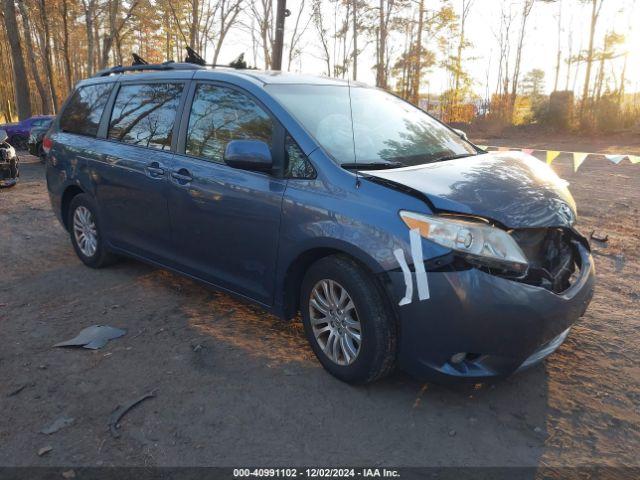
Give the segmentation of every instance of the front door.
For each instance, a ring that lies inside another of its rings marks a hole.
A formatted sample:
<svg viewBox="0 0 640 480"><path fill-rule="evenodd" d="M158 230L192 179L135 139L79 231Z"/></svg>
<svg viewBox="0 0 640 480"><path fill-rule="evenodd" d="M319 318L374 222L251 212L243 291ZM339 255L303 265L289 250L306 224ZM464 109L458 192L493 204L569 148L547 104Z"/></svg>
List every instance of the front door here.
<svg viewBox="0 0 640 480"><path fill-rule="evenodd" d="M269 114L248 94L233 87L210 83L200 83L193 87L191 110L183 118L187 119L183 153L177 154L174 158L170 174L169 210L177 256L184 269L191 274L269 305L272 303L282 199L287 181L268 174L239 170L227 166L222 159L226 145L232 139L252 139L264 141L272 147L279 127Z"/></svg>

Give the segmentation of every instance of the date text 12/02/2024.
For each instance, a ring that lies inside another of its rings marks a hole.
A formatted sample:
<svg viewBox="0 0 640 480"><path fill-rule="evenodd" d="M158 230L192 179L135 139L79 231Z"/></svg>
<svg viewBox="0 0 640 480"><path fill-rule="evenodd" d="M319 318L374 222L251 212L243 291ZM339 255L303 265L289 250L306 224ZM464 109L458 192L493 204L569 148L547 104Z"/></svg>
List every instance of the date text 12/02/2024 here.
<svg viewBox="0 0 640 480"><path fill-rule="evenodd" d="M358 469L352 468L308 468L304 469L290 468L257 468L251 469L248 468L244 469L234 469L233 474L233 478L246 478L251 477L262 478L273 477L292 478L304 477L311 478L355 478L359 477L366 478L397 478L401 476L397 470L384 468L362 468Z"/></svg>

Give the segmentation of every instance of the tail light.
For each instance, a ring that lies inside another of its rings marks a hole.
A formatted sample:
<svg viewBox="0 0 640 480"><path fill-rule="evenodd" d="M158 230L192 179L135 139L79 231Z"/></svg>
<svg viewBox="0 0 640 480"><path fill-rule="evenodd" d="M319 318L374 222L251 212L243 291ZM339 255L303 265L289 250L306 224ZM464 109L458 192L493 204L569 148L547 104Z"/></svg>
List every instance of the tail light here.
<svg viewBox="0 0 640 480"><path fill-rule="evenodd" d="M49 136L45 135L43 139L42 144L43 149L46 154L50 154L49 153L53 145L53 141L52 140Z"/></svg>

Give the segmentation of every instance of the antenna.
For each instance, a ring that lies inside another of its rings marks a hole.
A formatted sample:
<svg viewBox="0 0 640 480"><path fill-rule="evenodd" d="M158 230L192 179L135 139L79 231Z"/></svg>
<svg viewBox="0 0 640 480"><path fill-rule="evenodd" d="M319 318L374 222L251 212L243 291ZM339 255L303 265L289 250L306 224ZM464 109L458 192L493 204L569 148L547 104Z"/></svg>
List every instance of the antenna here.
<svg viewBox="0 0 640 480"><path fill-rule="evenodd" d="M353 152L354 164L357 164L357 158L355 142L355 137L354 122L352 105L350 81L347 77L347 82L349 103L349 107L351 122L352 140ZM358 171L357 167L355 168L356 184L356 188L360 188L360 183Z"/></svg>

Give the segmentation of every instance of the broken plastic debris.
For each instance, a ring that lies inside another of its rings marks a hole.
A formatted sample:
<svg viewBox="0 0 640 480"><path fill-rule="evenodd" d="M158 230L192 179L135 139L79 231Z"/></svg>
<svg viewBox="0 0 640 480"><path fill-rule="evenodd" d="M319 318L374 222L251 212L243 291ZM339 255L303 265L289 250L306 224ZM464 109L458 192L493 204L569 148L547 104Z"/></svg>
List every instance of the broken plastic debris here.
<svg viewBox="0 0 640 480"><path fill-rule="evenodd" d="M56 419L48 426L42 429L41 433L50 435L70 425L74 422L74 418L70 417L62 416Z"/></svg>
<svg viewBox="0 0 640 480"><path fill-rule="evenodd" d="M39 455L37 456L42 456L48 453L54 449L51 446L47 445L39 449L37 453Z"/></svg>
<svg viewBox="0 0 640 480"><path fill-rule="evenodd" d="M118 338L126 334L126 330L125 330L103 325L95 325L84 329L74 338L54 345L54 347L69 347L73 346L78 347L83 347L89 349L101 349L110 340Z"/></svg>

